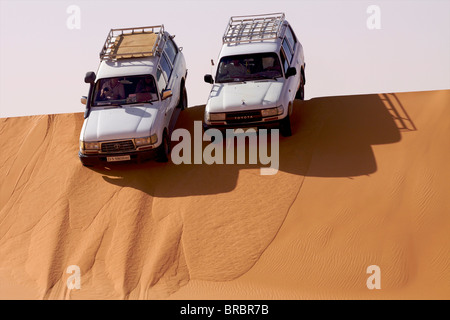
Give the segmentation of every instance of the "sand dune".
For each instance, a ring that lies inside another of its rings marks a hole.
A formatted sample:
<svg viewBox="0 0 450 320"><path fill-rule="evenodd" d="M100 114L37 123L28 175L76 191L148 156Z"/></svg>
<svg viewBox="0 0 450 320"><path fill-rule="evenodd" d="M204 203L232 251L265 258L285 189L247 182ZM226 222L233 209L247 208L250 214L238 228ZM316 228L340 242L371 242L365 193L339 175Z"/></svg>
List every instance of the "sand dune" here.
<svg viewBox="0 0 450 320"><path fill-rule="evenodd" d="M152 162L90 169L82 166L77 157L78 139L83 120L83 114L47 115L0 119L0 298L61 299L419 299L450 299L450 199L448 195L450 176L450 90L439 91L318 98L296 103L293 118L293 137L280 138L280 169L275 176L260 176L258 165L179 165ZM177 126L193 130L192 120L201 120L204 106L190 108L181 113ZM366 268L377 264L381 271L381 290L368 290ZM81 289L68 290L66 283L70 264L81 268Z"/></svg>

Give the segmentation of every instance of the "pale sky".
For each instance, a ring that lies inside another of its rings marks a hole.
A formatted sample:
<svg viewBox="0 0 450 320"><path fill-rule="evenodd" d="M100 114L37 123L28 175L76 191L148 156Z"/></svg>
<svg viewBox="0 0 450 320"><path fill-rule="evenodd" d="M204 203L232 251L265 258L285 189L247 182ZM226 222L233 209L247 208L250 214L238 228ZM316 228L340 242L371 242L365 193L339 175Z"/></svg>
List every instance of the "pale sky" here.
<svg viewBox="0 0 450 320"><path fill-rule="evenodd" d="M308 1L258 0L222 1L218 0L200 1L181 0L165 1L98 1L94 0L52 1L18 1L0 0L0 117L61 113L84 112L84 107L80 102L80 97L88 93L88 85L83 82L86 71L97 71L100 50L110 29L164 24L167 31L174 35L178 46L183 47L189 73L186 85L188 90L189 106L205 104L211 86L203 82L203 75L212 72L210 60L216 61L221 47L221 38L230 16L237 15L284 12L304 48L306 65L306 99L324 96L345 95L369 93L450 89L450 0L368 1L330 1L320 0ZM372 14L366 11L371 4L380 8L380 29L369 30L366 23ZM71 15L67 10L73 4L80 9L79 29L68 29L67 22Z"/></svg>

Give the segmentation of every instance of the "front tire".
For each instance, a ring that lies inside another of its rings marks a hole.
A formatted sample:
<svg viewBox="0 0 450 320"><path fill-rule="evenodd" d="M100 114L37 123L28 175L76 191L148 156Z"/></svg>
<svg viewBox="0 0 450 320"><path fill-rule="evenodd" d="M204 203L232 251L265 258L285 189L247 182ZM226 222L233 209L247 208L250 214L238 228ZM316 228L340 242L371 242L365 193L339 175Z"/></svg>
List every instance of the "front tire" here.
<svg viewBox="0 0 450 320"><path fill-rule="evenodd" d="M182 111L186 109L188 104L187 95L187 91L184 85L183 88L180 93L180 100L178 106L180 109Z"/></svg>
<svg viewBox="0 0 450 320"><path fill-rule="evenodd" d="M302 72L300 79L300 85L295 98L300 100L304 100L304 87L305 83L303 74Z"/></svg>
<svg viewBox="0 0 450 320"><path fill-rule="evenodd" d="M290 120L290 115L288 114L285 118L280 121L280 127L279 125L281 135L284 137L288 137L292 135L291 125Z"/></svg>
<svg viewBox="0 0 450 320"><path fill-rule="evenodd" d="M161 145L159 146L157 159L155 159L159 162L168 162L169 160L171 148L170 147L170 141L166 132L164 132L163 137L163 139Z"/></svg>

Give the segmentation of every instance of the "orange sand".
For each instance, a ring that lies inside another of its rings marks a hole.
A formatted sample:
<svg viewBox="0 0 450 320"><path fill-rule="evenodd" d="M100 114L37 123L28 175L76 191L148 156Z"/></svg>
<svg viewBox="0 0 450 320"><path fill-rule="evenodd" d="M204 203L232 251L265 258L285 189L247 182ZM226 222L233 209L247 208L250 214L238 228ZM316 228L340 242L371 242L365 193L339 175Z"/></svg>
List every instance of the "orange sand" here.
<svg viewBox="0 0 450 320"><path fill-rule="evenodd" d="M0 119L0 298L5 299L438 299L450 299L450 90L439 91L318 98L296 103L293 118L293 137L280 138L280 171L274 176L260 176L259 165L179 165L150 162L138 165L122 165L91 169L83 167L77 157L78 139L83 120L83 114L48 115ZM192 120L201 120L204 106L190 108L181 113L177 126L192 129ZM368 290L366 268L377 264L381 270L381 290ZM70 264L81 267L81 290L69 290L66 284Z"/></svg>

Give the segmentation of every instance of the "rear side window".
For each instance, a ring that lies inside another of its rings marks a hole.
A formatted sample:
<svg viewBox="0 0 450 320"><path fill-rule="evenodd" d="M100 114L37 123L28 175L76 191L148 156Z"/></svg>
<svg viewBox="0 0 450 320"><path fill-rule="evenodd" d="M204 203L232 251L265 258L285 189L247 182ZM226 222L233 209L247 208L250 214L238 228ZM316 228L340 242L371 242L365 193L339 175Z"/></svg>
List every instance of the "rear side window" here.
<svg viewBox="0 0 450 320"><path fill-rule="evenodd" d="M286 55L286 58L289 64L290 64L292 59L293 53L286 39L286 37L283 41L282 46Z"/></svg>
<svg viewBox="0 0 450 320"><path fill-rule="evenodd" d="M295 35L292 30L290 26L287 26L285 33L285 38L287 39L288 43L290 46L293 52L295 47L295 43L297 42Z"/></svg>
<svg viewBox="0 0 450 320"><path fill-rule="evenodd" d="M171 63L173 66L176 57L177 51L176 47L173 42L172 39L168 38L165 45L164 51L166 54L168 58L168 59Z"/></svg>

